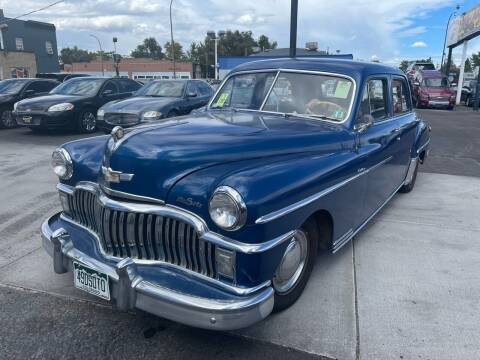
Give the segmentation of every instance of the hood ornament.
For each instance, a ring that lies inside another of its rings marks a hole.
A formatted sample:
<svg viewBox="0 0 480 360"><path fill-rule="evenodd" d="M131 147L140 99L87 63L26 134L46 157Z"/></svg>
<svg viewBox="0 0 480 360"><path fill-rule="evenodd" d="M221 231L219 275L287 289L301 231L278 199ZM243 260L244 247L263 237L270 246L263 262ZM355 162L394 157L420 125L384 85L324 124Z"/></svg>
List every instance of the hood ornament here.
<svg viewBox="0 0 480 360"><path fill-rule="evenodd" d="M120 126L116 126L112 129L111 133L112 139L113 137L114 142L116 142L124 137L125 133L124 129Z"/></svg>
<svg viewBox="0 0 480 360"><path fill-rule="evenodd" d="M102 173L105 181L112 183L117 183L131 181L134 175L135 174L129 174L118 171L113 170L109 167L102 166Z"/></svg>

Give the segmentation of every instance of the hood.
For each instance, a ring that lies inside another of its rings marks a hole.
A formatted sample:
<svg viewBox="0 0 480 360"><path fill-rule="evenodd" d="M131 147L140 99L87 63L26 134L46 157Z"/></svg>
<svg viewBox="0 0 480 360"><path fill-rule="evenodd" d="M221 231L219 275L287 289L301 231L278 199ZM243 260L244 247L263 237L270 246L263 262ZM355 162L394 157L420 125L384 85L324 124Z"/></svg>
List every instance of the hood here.
<svg viewBox="0 0 480 360"><path fill-rule="evenodd" d="M28 111L28 109L33 109L38 110L42 109L46 110L51 106L57 104L68 102L73 103L87 99L88 97L69 95L52 94L48 95L21 100L17 106L17 110L22 111Z"/></svg>
<svg viewBox="0 0 480 360"><path fill-rule="evenodd" d="M163 107L179 100L179 98L165 97L132 97L127 99L118 101L114 101L107 104L102 108L107 112L113 113L118 112L125 112L138 114L145 111L160 111Z"/></svg>
<svg viewBox="0 0 480 360"><path fill-rule="evenodd" d="M278 161L282 156L305 153L314 153L323 154L341 150L351 138L342 125L332 124L324 121L290 117L285 118L279 115L265 115L249 112L207 112L166 120L162 122L135 128L127 133L125 137L108 150L104 158L104 165L116 171L134 175L130 181L126 182L106 184L112 189L144 196L167 200L169 189L182 178L196 171L220 164L237 163L239 167L248 165L248 160Z"/></svg>

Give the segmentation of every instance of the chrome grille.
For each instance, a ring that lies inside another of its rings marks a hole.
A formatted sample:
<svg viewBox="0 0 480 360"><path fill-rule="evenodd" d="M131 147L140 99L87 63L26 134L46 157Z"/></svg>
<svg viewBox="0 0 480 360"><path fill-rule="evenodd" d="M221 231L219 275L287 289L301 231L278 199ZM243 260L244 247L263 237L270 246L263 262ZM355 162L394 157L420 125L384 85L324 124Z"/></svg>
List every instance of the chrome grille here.
<svg viewBox="0 0 480 360"><path fill-rule="evenodd" d="M137 114L129 113L106 113L104 116L104 121L108 123L114 125L120 125L124 123L128 123L129 124L138 122L139 118Z"/></svg>
<svg viewBox="0 0 480 360"><path fill-rule="evenodd" d="M192 226L176 219L157 215L130 212L115 210L104 207L97 199L97 195L91 192L77 189L69 199L70 215L74 221L94 231L99 237L103 251L109 255L122 258L129 257L134 259L157 260L177 265L213 278L217 276L215 260L215 245L200 239Z"/></svg>

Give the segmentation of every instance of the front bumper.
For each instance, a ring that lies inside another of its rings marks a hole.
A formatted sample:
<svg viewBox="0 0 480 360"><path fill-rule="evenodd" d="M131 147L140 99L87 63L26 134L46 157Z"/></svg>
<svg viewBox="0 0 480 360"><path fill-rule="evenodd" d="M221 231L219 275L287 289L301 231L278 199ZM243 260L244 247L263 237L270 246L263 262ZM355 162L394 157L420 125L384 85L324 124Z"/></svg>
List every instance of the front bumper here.
<svg viewBox="0 0 480 360"><path fill-rule="evenodd" d="M14 112L15 119L18 125L22 126L48 129L67 128L74 126L75 113L71 111L65 111L63 112L33 112L29 113L23 112Z"/></svg>
<svg viewBox="0 0 480 360"><path fill-rule="evenodd" d="M120 261L114 266L100 261L82 252L75 248L69 234L62 228L53 229L51 222L58 218L58 213L43 223L42 228L42 240L43 246L47 252L53 259L53 266L56 273L62 274L73 270L73 260L108 275L110 279L111 298L119 310L125 311L136 308L170 320L196 327L217 330L232 330L247 327L267 317L272 312L274 301L274 292L272 288L268 287L246 296L235 296L230 299L209 297L202 297L171 289L146 280L138 273L136 264L132 259L126 258Z"/></svg>

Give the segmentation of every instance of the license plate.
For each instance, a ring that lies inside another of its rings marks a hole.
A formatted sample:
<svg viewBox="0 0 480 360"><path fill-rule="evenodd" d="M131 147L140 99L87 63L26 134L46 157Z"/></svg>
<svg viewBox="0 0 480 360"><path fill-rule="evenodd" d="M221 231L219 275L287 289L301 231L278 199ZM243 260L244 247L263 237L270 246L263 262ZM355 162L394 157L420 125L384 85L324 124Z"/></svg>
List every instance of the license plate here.
<svg viewBox="0 0 480 360"><path fill-rule="evenodd" d="M110 296L109 283L108 275L95 270L88 267L79 263L75 262L73 263L74 269L74 286L77 288L97 296L106 300L110 300Z"/></svg>
<svg viewBox="0 0 480 360"><path fill-rule="evenodd" d="M30 116L23 116L22 121L23 119L23 122L27 123L31 123L32 121L32 117Z"/></svg>

